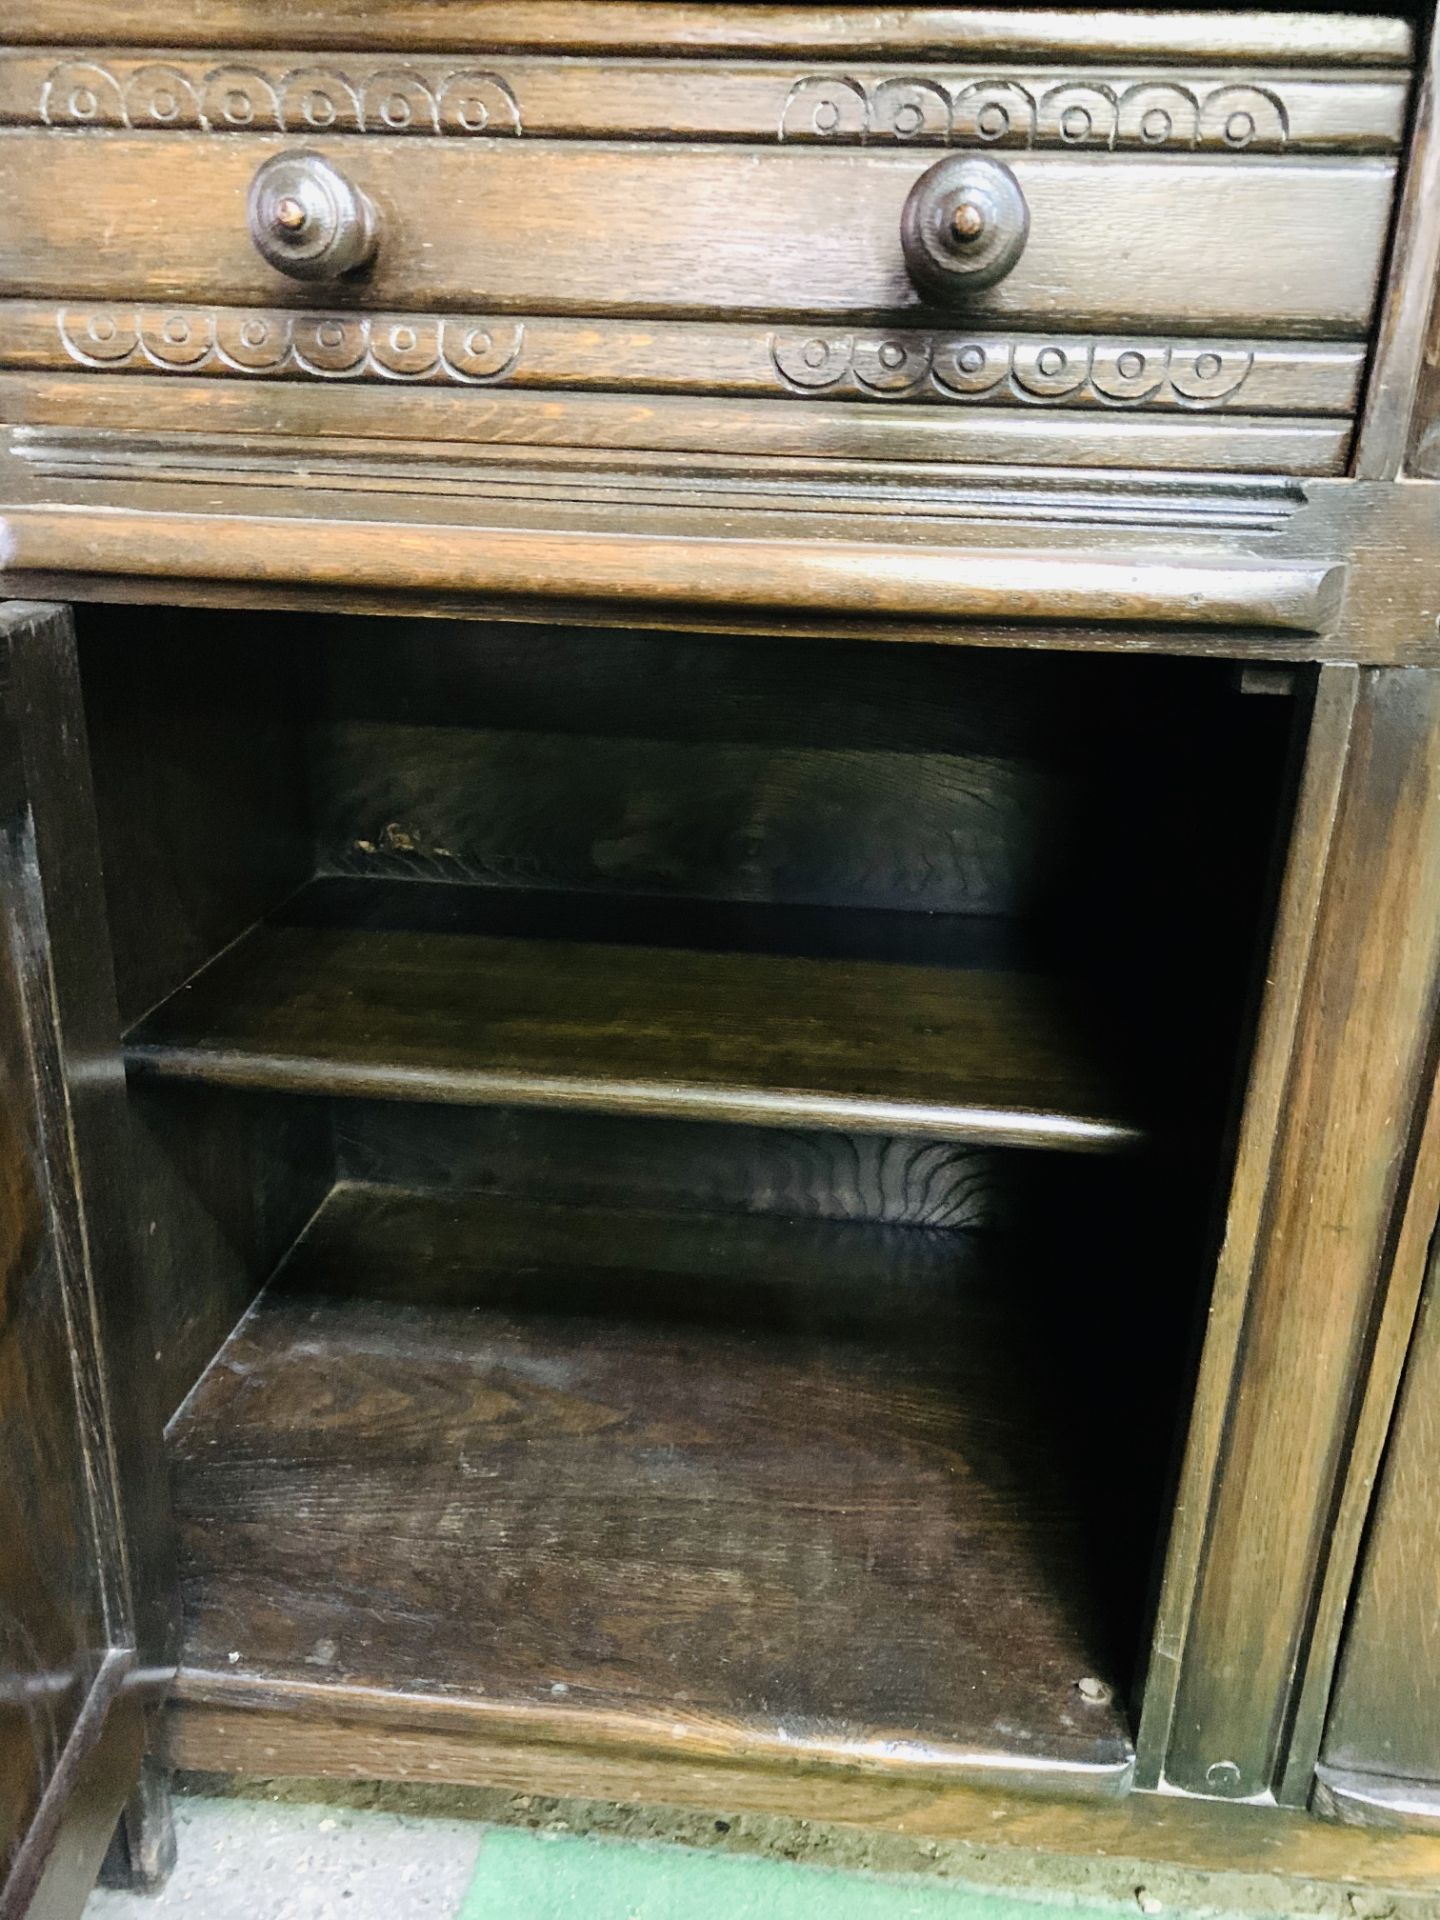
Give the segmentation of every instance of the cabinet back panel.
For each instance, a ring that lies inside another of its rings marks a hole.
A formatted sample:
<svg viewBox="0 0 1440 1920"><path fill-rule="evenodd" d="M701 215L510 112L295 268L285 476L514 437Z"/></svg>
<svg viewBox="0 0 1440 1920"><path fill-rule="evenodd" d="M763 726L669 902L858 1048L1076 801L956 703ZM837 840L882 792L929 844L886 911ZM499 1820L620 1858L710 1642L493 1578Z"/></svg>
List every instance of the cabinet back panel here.
<svg viewBox="0 0 1440 1920"><path fill-rule="evenodd" d="M517 1108L465 1108L393 1102L346 1101L334 1104L337 1177L343 1180L461 1193L489 1193L586 1205L631 1204L662 1210L694 1210L931 1227L981 1228L1003 1219L1008 1178L1013 1178L1016 1158L960 1143L825 1131L797 1131Z"/></svg>
<svg viewBox="0 0 1440 1920"><path fill-rule="evenodd" d="M1194 779L1212 783L1206 811L1227 819L1245 777L1225 738L1246 725L1223 668L920 648L883 651L858 643L760 642L526 627L355 622L321 622L310 760L317 866L321 872L710 899L1054 918L1087 899L1092 920L1128 869L1124 846L1164 834L1163 822L1194 811ZM1076 946L1098 932L1069 927Z"/></svg>

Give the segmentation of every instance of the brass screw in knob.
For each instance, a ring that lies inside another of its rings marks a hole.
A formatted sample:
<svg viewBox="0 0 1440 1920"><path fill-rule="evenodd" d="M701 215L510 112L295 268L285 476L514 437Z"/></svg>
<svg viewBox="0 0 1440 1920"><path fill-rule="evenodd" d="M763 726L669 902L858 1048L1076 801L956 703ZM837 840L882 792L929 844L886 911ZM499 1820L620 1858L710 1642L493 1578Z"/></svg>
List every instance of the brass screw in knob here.
<svg viewBox="0 0 1440 1920"><path fill-rule="evenodd" d="M272 225L286 233L295 233L304 228L307 220L306 208L298 199L292 196L283 196L275 201L272 211Z"/></svg>
<svg viewBox="0 0 1440 1920"><path fill-rule="evenodd" d="M971 201L963 201L956 206L952 218L952 228L957 239L963 243L972 242L982 234L986 223L983 211Z"/></svg>

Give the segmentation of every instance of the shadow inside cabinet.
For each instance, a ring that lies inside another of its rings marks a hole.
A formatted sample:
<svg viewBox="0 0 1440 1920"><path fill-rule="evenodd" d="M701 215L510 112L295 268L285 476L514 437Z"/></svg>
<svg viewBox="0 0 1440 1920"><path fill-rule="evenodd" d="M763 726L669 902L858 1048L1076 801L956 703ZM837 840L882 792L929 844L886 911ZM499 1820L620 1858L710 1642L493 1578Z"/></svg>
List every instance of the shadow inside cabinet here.
<svg viewBox="0 0 1440 1920"><path fill-rule="evenodd" d="M421 1766L389 1731L443 1709L456 1736L1118 1793L1128 1785L1148 1594L1250 1014L1306 676L1290 699L1245 696L1224 663L387 620L134 613L84 609L80 645L136 1136L136 1197L166 1299L163 1362L187 1621L180 1691L194 1763L264 1771L260 1713L328 1719L318 1771Z"/></svg>

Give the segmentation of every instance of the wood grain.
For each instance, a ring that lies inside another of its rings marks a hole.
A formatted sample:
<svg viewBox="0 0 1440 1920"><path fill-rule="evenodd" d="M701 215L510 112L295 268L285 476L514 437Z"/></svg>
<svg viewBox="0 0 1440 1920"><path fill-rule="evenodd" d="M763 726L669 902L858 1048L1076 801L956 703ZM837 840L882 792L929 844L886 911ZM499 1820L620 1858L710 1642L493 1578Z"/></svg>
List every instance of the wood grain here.
<svg viewBox="0 0 1440 1920"><path fill-rule="evenodd" d="M778 1215L789 1218L975 1230L999 1226L1012 1206L1011 1158L962 1144L878 1135L754 1128L520 1108L478 1108L348 1100L336 1104L333 1117L336 1177L346 1182L395 1184L442 1193L490 1193L583 1205L637 1205L651 1210Z"/></svg>
<svg viewBox="0 0 1440 1920"><path fill-rule="evenodd" d="M1372 1336L1368 1368L1345 1457L1323 1577L1314 1606L1309 1651L1293 1711L1285 1771L1277 1796L1285 1804L1302 1805L1318 1791L1317 1770L1344 1628L1354 1594L1362 1544L1395 1415L1430 1262L1436 1219L1440 1211L1440 1076L1432 1080L1403 1203L1382 1281L1383 1295Z"/></svg>
<svg viewBox="0 0 1440 1920"><path fill-rule="evenodd" d="M98 841L71 621L63 608L20 605L0 609L0 996L6 1001L0 1069L0 1223L0 1531L6 1542L0 1561L0 1875L4 1910L77 1914L85 1889L75 1863L96 1863L138 1772L141 1702L121 1702L118 1682L139 1660L155 1676L173 1659L176 1620L173 1551L151 1366L151 1299L124 1194L127 1145L117 1017L105 934Z"/></svg>
<svg viewBox="0 0 1440 1920"><path fill-rule="evenodd" d="M385 231L377 264L342 305L597 315L910 315L923 305L906 274L899 236L901 205L923 166L902 152L693 146L661 151L595 142L463 142L329 136L309 140L380 207ZM1335 338L1363 336L1375 302L1396 171L1389 159L1149 159L1036 152L1010 156L1031 210L1030 241L1012 274L967 304L972 322ZM283 139L113 133L61 140L45 129L0 130L0 282L11 295L307 306L311 297L262 261L249 237L244 201L256 167L286 146ZM107 246L93 246L95 209L105 207ZM605 245L595 246L595 208L605 208Z"/></svg>
<svg viewBox="0 0 1440 1920"><path fill-rule="evenodd" d="M1043 768L990 755L929 754L636 736L591 737L569 732L351 721L326 727L316 740L312 761L321 865L336 873L612 891L938 913L1017 914L1031 906L1044 891L1057 837L1079 837L1063 810L1086 800ZM674 657L654 661L674 686Z"/></svg>
<svg viewBox="0 0 1440 1920"><path fill-rule="evenodd" d="M1337 1768L1322 1763L1317 1767L1311 1806L1317 1816L1355 1826L1440 1835L1440 1790L1434 1781L1409 1779Z"/></svg>
<svg viewBox="0 0 1440 1920"><path fill-rule="evenodd" d="M88 368L100 374L398 384L406 389L445 384L475 394L501 385L553 391L625 391L789 398L815 409L837 399L883 406L942 405L951 410L1017 407L1226 415L1236 426L1245 415L1347 416L1353 412L1367 354L1360 343L997 332L967 325L964 316L932 328L771 327L746 321L652 321L407 313L347 309L299 313L275 308L151 306L125 302L65 304L0 300L0 365L22 371ZM1048 349L1059 349L1059 371L1052 371Z"/></svg>
<svg viewBox="0 0 1440 1920"><path fill-rule="evenodd" d="M877 50L952 58L961 50L1039 58L1259 61L1297 67L1360 62L1402 67L1412 53L1414 30L1407 18L1368 13L1163 11L909 6L883 16L879 33L873 9L784 5L635 4L633 0L344 0L294 5L278 0L141 0L118 19L105 0L18 0L5 24L10 41L182 46L291 44L310 48L580 52L631 49L692 57L703 52L866 56Z"/></svg>
<svg viewBox="0 0 1440 1920"><path fill-rule="evenodd" d="M1340 599L1341 569L1328 562L1129 555L1069 560L1035 545L1029 553L940 544L895 548L844 541L726 538L713 524L697 539L674 525L649 538L637 531L595 532L449 525L444 530L370 520L343 521L332 496L333 522L252 513L224 519L190 511L148 514L110 506L18 508L0 517L0 560L17 573L85 564L89 570L158 579L243 577L252 584L285 583L526 597L544 591L603 600L748 609L800 604L853 619L871 609L935 622L1082 623L1090 627L1130 629L1147 622L1168 627L1315 634L1325 629Z"/></svg>
<svg viewBox="0 0 1440 1920"><path fill-rule="evenodd" d="M1366 1547L1351 1608L1340 1669L1325 1736L1324 1763L1329 1770L1440 1786L1440 1509L1435 1492L1440 1475L1440 1291L1432 1261L1424 1305L1415 1332L1382 1475L1377 1486Z"/></svg>
<svg viewBox="0 0 1440 1920"><path fill-rule="evenodd" d="M450 395L432 387L417 394L350 393L338 419L334 391L306 392L303 410L320 429L344 426L350 443L236 432L243 412L276 424L275 398L259 394L257 408L223 408L220 434L120 431L123 415L168 405L151 384L97 374L65 385L85 403L74 410L94 419L97 381L104 385L103 412L116 422L112 429L25 427L12 442L42 500L64 500L65 482L89 482L82 496L95 500L94 483L161 484L185 507L193 506L195 485L250 489L235 504L264 512L264 491L291 488L299 465L337 506L350 494L482 501L505 489L478 461L497 449L521 472L513 492L545 496L522 472L527 460L549 448L605 454L620 486L635 469L650 466L647 491L664 499L664 454L679 477L707 459L750 460L752 500L783 490L792 462L910 463L914 476L932 483L919 504L931 514L964 509L945 488L939 462L1074 466L1096 469L1177 468L1199 474L1230 472L1335 475L1343 471L1351 438L1349 422L1309 417L1191 417L1181 414L999 408L955 411L931 404L882 410L826 401L716 399L665 393L637 401L607 394L565 394L544 400L511 390L456 396L459 406L443 407ZM450 444L423 446L412 439L428 415L455 432ZM217 396L217 384L187 379L182 383L202 408ZM371 422L379 444L362 448L356 438ZM397 427L410 445L393 443Z"/></svg>
<svg viewBox="0 0 1440 1920"><path fill-rule="evenodd" d="M128 1036L127 1061L144 1076L231 1086L472 1103L513 1103L919 1134L941 1138L1106 1151L1131 1145L1139 1132L1067 990L1038 974L846 957L844 927L792 912L747 935L735 909L645 914L637 901L623 909L643 944L603 944L624 938L619 902L579 918L578 903L412 883L318 883L296 904L233 947ZM805 950L839 933L837 957L809 958ZM946 937L943 925L930 931L932 954Z"/></svg>
<svg viewBox="0 0 1440 1920"><path fill-rule="evenodd" d="M1420 76L1371 375L1353 469L1359 479L1395 479L1405 465L1407 450L1417 459L1418 472L1428 472L1423 435L1433 416L1433 367L1426 407L1417 409L1417 398L1427 372L1428 341L1440 269L1440 131L1436 124L1437 87L1440 83L1440 44L1432 33L1424 69Z"/></svg>
<svg viewBox="0 0 1440 1920"><path fill-rule="evenodd" d="M1405 73L1346 68L1320 78L1285 71L1239 76L1230 68L1136 66L1121 59L1091 72L1025 61L997 79L992 60L875 64L883 51L817 72L812 65L758 60L722 65L692 57L656 61L539 57L506 52L497 68L474 69L462 56L409 55L398 77L394 62L354 50L327 59L256 46L238 63L215 47L177 56L171 49L135 47L76 59L67 49L0 50L0 124L143 128L150 132L287 133L309 139L320 123L333 132L394 133L462 138L545 137L681 140L749 139L919 146L988 139L1001 145L1171 151L1393 152L1403 137L1408 90Z"/></svg>
<svg viewBox="0 0 1440 1920"><path fill-rule="evenodd" d="M361 1689L434 1695L475 1732L620 1749L991 1777L1012 1767L1081 1792L1123 1786L1130 1749L1118 1707L1087 1705L1075 1687L1105 1656L1088 1609L1084 1533L1040 1423L1026 1417L1032 1376L1006 1288L969 1271L964 1238L922 1230L646 1213L339 1188L171 1430L171 1446L186 1555L187 1667L228 1677L238 1647L244 1676L275 1683L330 1681L350 1713Z"/></svg>
<svg viewBox="0 0 1440 1920"><path fill-rule="evenodd" d="M0 734L0 776L4 782L4 837L0 860L7 884L4 939L0 941L0 1340L0 1530L8 1545L0 1563L0 1756L0 1883L8 1876L39 1809L106 1647L105 1572L95 1552L85 1436L67 1325L63 1258L46 1164L47 1142L32 1075L29 1033L35 1014L36 973L44 967L43 922L37 927L32 845L27 847L26 797L12 729ZM6 609L0 615L5 691L9 693L11 640L18 629L44 617Z"/></svg>
<svg viewBox="0 0 1440 1920"><path fill-rule="evenodd" d="M1288 1720L1310 1651L1311 1611L1325 1575L1340 1461L1363 1390L1389 1248L1419 1138L1440 950L1440 681L1429 673L1361 674L1353 687L1327 675L1304 833L1296 840L1247 1124L1261 1129L1278 1096L1283 1103L1268 1155L1242 1154L1216 1292L1223 1311L1212 1321L1170 1569L1182 1595L1194 1574L1194 1610L1170 1615L1157 1642L1162 1672L1147 1706L1142 1779L1159 1760L1163 1780L1184 1790L1251 1795L1271 1790L1283 1768Z"/></svg>
<svg viewBox="0 0 1440 1920"><path fill-rule="evenodd" d="M105 1655L61 1753L36 1818L0 1890L0 1907L7 1920L80 1920L129 1787L141 1770L146 1728L142 1690L133 1686L135 1661L131 1650L112 1649Z"/></svg>

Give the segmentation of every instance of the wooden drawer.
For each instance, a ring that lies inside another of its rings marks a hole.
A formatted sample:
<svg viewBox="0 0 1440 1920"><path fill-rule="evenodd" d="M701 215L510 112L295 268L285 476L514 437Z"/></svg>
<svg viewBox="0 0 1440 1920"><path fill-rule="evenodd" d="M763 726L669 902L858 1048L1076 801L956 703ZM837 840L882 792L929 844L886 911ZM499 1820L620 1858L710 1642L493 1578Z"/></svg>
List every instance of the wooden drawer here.
<svg viewBox="0 0 1440 1920"><path fill-rule="evenodd" d="M622 462L689 454L1325 473L1344 471L1383 261L1408 98L1410 34L1403 22L1335 16L1123 16L898 12L876 39L869 20L821 9L573 7L558 12L459 7L419 27L398 8L367 8L276 49L277 16L261 6L177 21L144 6L127 13L126 32L166 38L151 46L14 45L0 54L0 364L30 458L50 434L126 427L116 375L182 386L192 426L244 435L291 430L296 402L278 382L322 386L302 435L421 436L474 447L583 447ZM1007 169L1028 210L1028 236L1010 272L982 289L917 285L901 243L902 209L928 169L962 154ZM327 160L375 208L379 243L366 269L335 281L299 281L268 263L252 241L246 198L263 162L299 151ZM109 38L104 13L75 5L30 11ZM413 386L444 389L415 428ZM356 386L383 390L357 410Z"/></svg>

